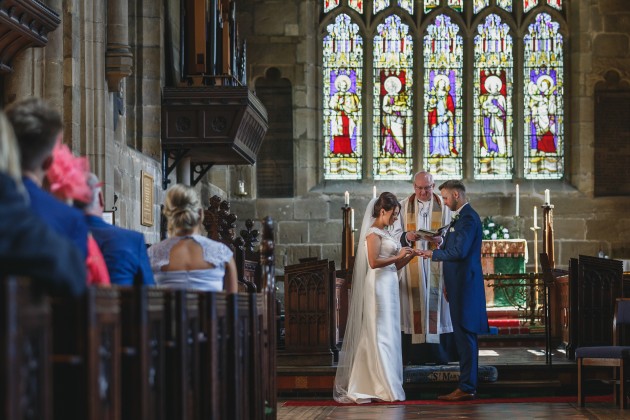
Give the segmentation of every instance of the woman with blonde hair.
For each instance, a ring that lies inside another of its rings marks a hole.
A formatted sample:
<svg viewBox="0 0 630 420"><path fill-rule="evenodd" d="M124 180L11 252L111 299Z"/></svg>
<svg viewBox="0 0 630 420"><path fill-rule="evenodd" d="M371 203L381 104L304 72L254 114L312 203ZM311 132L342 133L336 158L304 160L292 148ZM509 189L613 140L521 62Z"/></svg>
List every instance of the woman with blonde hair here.
<svg viewBox="0 0 630 420"><path fill-rule="evenodd" d="M203 211L198 194L193 188L182 184L176 184L167 191L163 212L167 219L169 238L149 248L148 253L156 284L163 286L177 288L188 288L206 291L219 291L224 290L229 293L237 292L237 273L232 251L224 244L205 237L200 234L203 217Z"/></svg>
<svg viewBox="0 0 630 420"><path fill-rule="evenodd" d="M10 176L21 187L21 179L20 156L18 147L16 143L13 130L9 122L4 113L0 112L0 171Z"/></svg>

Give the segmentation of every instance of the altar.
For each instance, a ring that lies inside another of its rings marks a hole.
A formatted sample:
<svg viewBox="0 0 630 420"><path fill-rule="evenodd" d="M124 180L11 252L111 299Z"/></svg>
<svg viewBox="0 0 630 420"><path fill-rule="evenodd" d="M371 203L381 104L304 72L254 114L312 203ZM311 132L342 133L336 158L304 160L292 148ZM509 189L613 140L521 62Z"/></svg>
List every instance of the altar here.
<svg viewBox="0 0 630 420"><path fill-rule="evenodd" d="M525 239L503 239L501 240L483 240L481 252L482 260L482 269L484 274L512 274L525 273L528 255L527 242ZM525 294L510 292L504 288L495 288L494 280L487 280L485 283L485 289L486 303L487 307L505 307L520 306L525 304ZM507 282L515 282L525 284L525 280L507 280Z"/></svg>

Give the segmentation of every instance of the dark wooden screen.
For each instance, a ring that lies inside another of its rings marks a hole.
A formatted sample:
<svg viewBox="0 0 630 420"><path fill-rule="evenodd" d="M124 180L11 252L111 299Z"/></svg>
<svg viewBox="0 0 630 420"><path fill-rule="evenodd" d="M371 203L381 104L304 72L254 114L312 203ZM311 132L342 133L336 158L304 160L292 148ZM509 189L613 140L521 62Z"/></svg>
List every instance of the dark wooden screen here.
<svg viewBox="0 0 630 420"><path fill-rule="evenodd" d="M334 358L336 328L335 313L335 275L334 264L331 270L328 260L319 260L285 267L285 349L281 355L283 361L297 365L332 365Z"/></svg>

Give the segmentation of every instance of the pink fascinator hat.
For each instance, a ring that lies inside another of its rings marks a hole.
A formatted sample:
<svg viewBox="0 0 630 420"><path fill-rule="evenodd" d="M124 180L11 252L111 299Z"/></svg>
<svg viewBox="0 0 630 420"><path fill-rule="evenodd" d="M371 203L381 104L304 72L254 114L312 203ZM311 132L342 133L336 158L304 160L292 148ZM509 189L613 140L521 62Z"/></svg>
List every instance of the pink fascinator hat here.
<svg viewBox="0 0 630 420"><path fill-rule="evenodd" d="M87 175L90 171L88 159L84 157L75 157L67 146L61 142L58 142L53 150L53 161L46 174L50 187L50 192L57 197L63 200L74 200L86 203L92 202L92 191L87 182Z"/></svg>

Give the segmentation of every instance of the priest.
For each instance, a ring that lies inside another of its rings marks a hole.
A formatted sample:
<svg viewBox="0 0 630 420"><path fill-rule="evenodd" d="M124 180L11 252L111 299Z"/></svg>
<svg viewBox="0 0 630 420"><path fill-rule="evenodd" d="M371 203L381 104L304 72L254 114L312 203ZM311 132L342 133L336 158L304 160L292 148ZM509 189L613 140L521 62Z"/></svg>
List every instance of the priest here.
<svg viewBox="0 0 630 420"><path fill-rule="evenodd" d="M442 364L457 360L457 355L453 340L453 331L448 303L445 297L442 270L442 263L416 257L400 273L401 324L403 360L403 364L423 364L427 363ZM414 193L401 201L400 217L394 225L394 235L400 238L401 245L421 249L433 249L440 245L442 238L439 234L420 233L419 230L437 232L439 228L451 222L451 211L443 203L440 195L435 193L433 175L425 171L421 171L414 175Z"/></svg>

